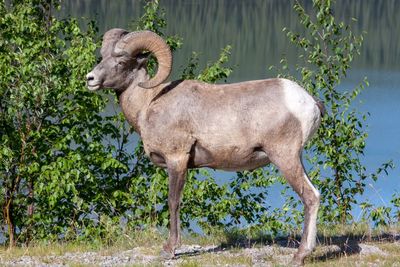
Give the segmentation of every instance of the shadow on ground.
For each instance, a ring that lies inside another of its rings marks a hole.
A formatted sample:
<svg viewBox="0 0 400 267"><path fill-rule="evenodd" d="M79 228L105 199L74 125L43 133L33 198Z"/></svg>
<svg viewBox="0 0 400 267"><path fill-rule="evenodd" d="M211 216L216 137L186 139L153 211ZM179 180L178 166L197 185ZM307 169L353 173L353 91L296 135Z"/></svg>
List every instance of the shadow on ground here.
<svg viewBox="0 0 400 267"><path fill-rule="evenodd" d="M360 254L363 248L362 243L369 242L383 242L387 243L396 242L400 242L400 233L384 233L376 236L358 235L324 236L319 235L317 239L318 248L321 248L318 253L313 253L310 258L313 262L318 261L326 261L343 256L344 255L349 256L355 254ZM273 238L270 236L260 236L256 238L247 238L243 235L238 234L226 233L226 239L227 241L219 245L205 248L194 249L187 251L177 252L176 257L178 258L182 256L186 257L195 256L208 253L214 253L236 249L240 249L275 245L275 246L294 249L298 248L300 241L300 236L294 236Z"/></svg>

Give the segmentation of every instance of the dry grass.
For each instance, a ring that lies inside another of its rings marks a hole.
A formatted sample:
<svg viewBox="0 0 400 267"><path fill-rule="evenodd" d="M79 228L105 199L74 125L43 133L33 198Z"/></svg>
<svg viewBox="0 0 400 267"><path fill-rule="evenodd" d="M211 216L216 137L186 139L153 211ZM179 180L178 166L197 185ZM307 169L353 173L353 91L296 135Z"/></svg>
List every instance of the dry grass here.
<svg viewBox="0 0 400 267"><path fill-rule="evenodd" d="M207 266L252 266L252 259L250 256L239 253L231 253L227 254L205 254L194 257L188 257L181 260L183 261L176 265L182 267Z"/></svg>
<svg viewBox="0 0 400 267"><path fill-rule="evenodd" d="M352 225L344 227L332 227L324 229L319 229L319 244L316 250L306 261L306 266L336 266L340 267L349 266L400 266L400 252L399 227L372 230L364 225ZM111 245L105 245L100 242L88 243L79 242L61 243L52 243L34 242L28 247L17 247L10 250L4 247L0 247L0 265L6 261L20 258L24 256L37 257L46 261L48 256L61 256L67 253L74 253L95 252L101 256L111 255L134 248L139 248L136 252L145 255L158 256L166 239L166 232L155 229L135 232L129 235L120 236L113 241ZM184 235L183 243L187 245L197 244L202 246L211 245L220 246L221 250L217 252L204 252L193 255L181 255L178 260L171 262L176 266L253 266L255 258L243 249L249 246L254 249L271 245L271 241L264 238L257 238L253 240L243 240L243 236L236 236L236 240L228 233L218 233L211 237L188 235ZM274 252L270 255L266 255L263 260L268 262L271 266L285 266L280 259L283 257L290 258L292 252L282 250L291 239L277 241L272 240ZM359 243L371 245L380 249L379 253L365 254L360 254ZM163 260L155 260L151 262L151 266L163 266ZM90 266L72 262L64 262L70 266Z"/></svg>
<svg viewBox="0 0 400 267"><path fill-rule="evenodd" d="M71 243L36 243L31 245L28 247L16 247L9 249L6 247L0 247L0 258L3 259L8 260L25 256L35 256L39 257L51 255L57 256L62 255L68 252L70 253L74 253L86 251L93 251L93 249L89 246L81 244L79 245Z"/></svg>

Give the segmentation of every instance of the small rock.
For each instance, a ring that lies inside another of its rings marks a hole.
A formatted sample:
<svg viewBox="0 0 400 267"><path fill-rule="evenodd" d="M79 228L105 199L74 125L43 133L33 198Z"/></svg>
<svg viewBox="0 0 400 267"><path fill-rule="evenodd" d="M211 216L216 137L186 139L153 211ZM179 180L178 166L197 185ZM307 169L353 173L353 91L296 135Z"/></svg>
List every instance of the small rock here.
<svg viewBox="0 0 400 267"><path fill-rule="evenodd" d="M364 244L358 244L358 245L360 249L360 254L363 255L376 254L383 255L387 255L387 253L383 251L379 248L375 246Z"/></svg>
<svg viewBox="0 0 400 267"><path fill-rule="evenodd" d="M318 250L320 253L325 255L326 254L338 254L342 252L342 249L337 245L326 245L328 246L323 246L318 248Z"/></svg>

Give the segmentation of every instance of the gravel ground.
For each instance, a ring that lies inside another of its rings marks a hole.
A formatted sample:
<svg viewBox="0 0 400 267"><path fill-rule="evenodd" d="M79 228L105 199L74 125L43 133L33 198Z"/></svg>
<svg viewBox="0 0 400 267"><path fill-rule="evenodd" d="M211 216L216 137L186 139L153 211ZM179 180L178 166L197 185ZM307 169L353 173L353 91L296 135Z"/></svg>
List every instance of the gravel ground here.
<svg viewBox="0 0 400 267"><path fill-rule="evenodd" d="M82 266L128 266L132 265L139 266L144 265L151 266L155 265L160 266L177 266L182 264L189 260L196 261L198 258L202 266L227 266L226 262L219 264L214 261L207 261L207 257L218 257L218 256L230 258L237 257L245 257L250 259L249 263L245 264L238 262L237 265L231 263L229 266L273 266L277 264L287 266L297 249L278 246L265 246L258 248L228 249L224 249L217 246L207 246L192 245L184 246L178 250L176 259L165 260L157 256L152 255L148 252L153 252L152 248L136 248L108 255L103 252L64 253L64 255L32 256L24 256L11 260L6 261L0 258L0 266L49 266L53 267L60 266ZM357 251L360 255L378 254L385 255L385 252L372 245L358 244ZM342 251L340 247L336 245L319 247L318 250L323 253L339 253Z"/></svg>
<svg viewBox="0 0 400 267"><path fill-rule="evenodd" d="M253 266L273 266L264 259L271 259L272 257L283 264L288 264L292 256L296 249L267 246L260 248L247 248L233 251L222 249L217 246L207 246L203 247L198 245L193 245L189 246L184 246L176 252L176 258L167 260L158 256L150 255L144 252L142 248L136 248L108 255L104 255L100 252L66 253L58 256L53 255L45 256L24 256L8 261L3 261L0 257L0 266L37 266L50 267L77 265L112 266L147 265L177 266L185 262L187 259L194 260L198 257L203 257L211 254L216 256L237 257L244 256L251 257ZM248 264L239 264L235 266L248 266Z"/></svg>

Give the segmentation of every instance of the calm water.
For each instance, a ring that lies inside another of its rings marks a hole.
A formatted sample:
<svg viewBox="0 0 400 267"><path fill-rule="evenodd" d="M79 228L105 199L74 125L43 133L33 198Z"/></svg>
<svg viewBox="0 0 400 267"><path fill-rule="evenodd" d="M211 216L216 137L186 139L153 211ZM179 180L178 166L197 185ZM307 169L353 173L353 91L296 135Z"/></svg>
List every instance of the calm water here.
<svg viewBox="0 0 400 267"><path fill-rule="evenodd" d="M166 33L180 35L184 41L184 46L174 54L174 70L172 78L176 77L193 51L200 53L200 63L203 67L207 62L215 60L223 47L230 43L233 47L230 63L235 66L233 75L229 78L228 82L265 78L274 75L266 70L272 65L279 65L279 61L284 54L289 58L289 62L297 62L298 51L291 46L282 31L283 27L300 30L296 15L292 9L293 1L267 0L160 0L161 4L164 9L168 23ZM348 76L340 86L345 90L353 89L366 75L371 85L360 95L359 102L353 105L362 112L370 112L367 146L365 155L363 159L369 171L373 171L383 162L392 158L396 166L400 166L400 127L399 123L400 113L400 85L400 15L400 0L338 0L335 6L336 16L348 22L354 17L359 20L352 27L357 34L366 31L364 44L361 51L361 56L356 59ZM67 0L61 14L96 19L101 33L110 28L117 27L129 29L132 21L137 20L143 10L141 1L129 0ZM382 176L375 185L368 188L365 197L377 204L388 204L392 194L400 190L400 168L397 168L387 176ZM272 205L279 205L279 195L278 190L271 192ZM216 174L226 179L233 174L218 172ZM302 1L307 9L311 8L310 1Z"/></svg>

